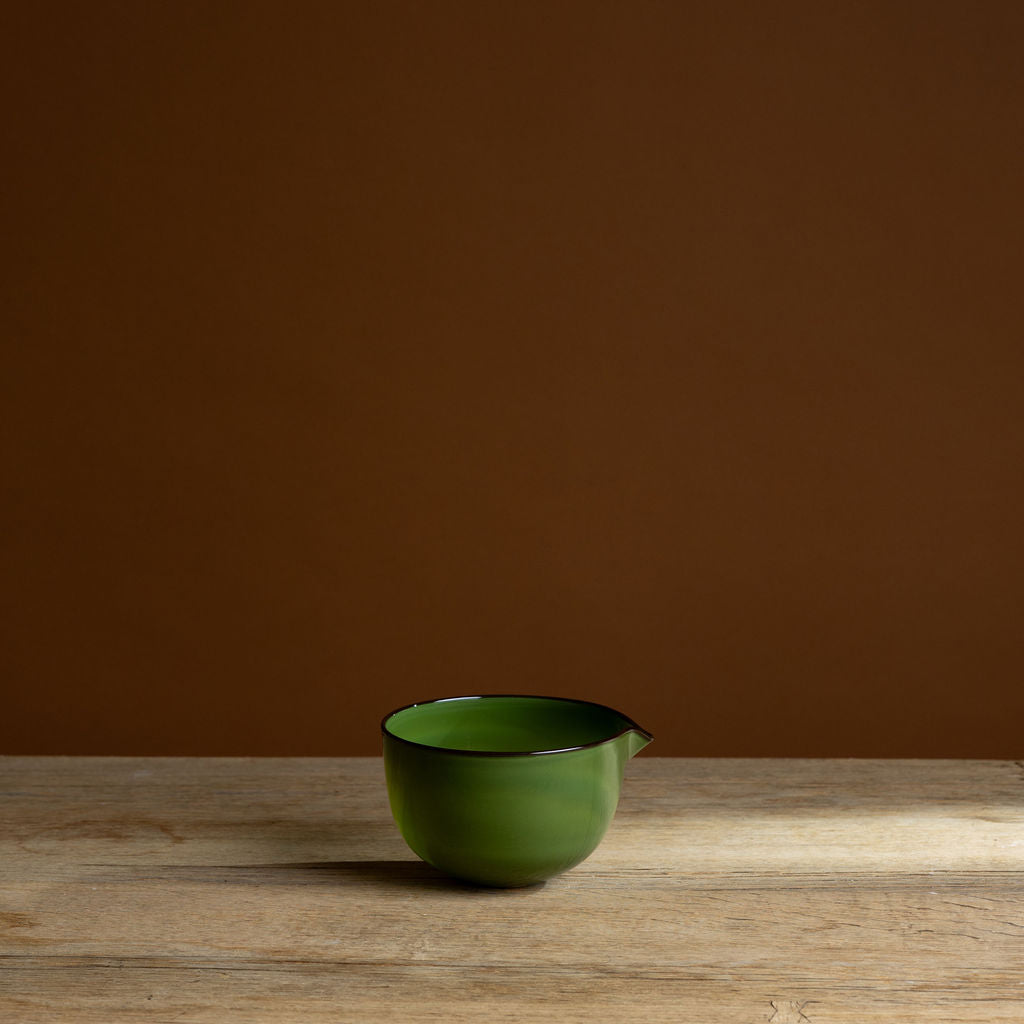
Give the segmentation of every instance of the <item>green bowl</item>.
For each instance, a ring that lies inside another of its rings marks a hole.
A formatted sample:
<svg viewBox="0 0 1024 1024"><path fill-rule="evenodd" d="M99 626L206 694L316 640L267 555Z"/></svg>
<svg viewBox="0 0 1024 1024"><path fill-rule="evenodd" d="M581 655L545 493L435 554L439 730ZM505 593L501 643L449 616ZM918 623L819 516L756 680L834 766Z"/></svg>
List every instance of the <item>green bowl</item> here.
<svg viewBox="0 0 1024 1024"><path fill-rule="evenodd" d="M544 696L491 695L456 697L408 705L389 714L382 721L384 763L392 814L408 846L427 863L457 878L486 886L515 887L541 882L571 868L590 855L602 839L617 807L625 762L651 741L652 736L620 712L592 702Z"/></svg>

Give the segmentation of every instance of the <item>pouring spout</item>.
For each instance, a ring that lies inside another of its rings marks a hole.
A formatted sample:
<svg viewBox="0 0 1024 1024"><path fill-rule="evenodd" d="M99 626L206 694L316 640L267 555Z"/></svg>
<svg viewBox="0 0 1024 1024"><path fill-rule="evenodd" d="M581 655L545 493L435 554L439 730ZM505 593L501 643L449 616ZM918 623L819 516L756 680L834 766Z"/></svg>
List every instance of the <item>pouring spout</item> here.
<svg viewBox="0 0 1024 1024"><path fill-rule="evenodd" d="M638 726L634 726L622 735L622 739L625 741L625 748L628 759L633 757L653 740L653 735L647 731Z"/></svg>

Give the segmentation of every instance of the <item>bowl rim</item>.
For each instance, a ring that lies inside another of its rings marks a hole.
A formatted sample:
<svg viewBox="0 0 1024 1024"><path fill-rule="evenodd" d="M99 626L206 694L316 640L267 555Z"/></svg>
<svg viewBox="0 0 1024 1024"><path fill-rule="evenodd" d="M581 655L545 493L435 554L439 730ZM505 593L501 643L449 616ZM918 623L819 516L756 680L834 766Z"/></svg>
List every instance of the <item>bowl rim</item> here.
<svg viewBox="0 0 1024 1024"><path fill-rule="evenodd" d="M380 726L383 737L413 748L451 755L494 758L529 757L552 755L595 748L614 741L627 733L636 732L645 737L648 743L654 738L650 732L637 724L633 719L608 705L584 699L544 694L493 693L489 694L463 694L412 702L390 711L382 718ZM520 751L469 750L433 745L407 739L397 735L388 729L388 722L395 716L412 708L433 704L470 700L486 700L496 698L537 699L547 701L556 701L593 707L610 712L625 722L626 726L613 734L596 741L565 747Z"/></svg>

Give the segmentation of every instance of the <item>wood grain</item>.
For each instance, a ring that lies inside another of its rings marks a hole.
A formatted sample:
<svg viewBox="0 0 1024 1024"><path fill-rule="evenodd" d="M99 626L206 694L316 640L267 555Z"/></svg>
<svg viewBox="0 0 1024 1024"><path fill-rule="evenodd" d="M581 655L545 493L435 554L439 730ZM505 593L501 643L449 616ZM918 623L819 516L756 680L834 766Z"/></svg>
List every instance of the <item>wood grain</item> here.
<svg viewBox="0 0 1024 1024"><path fill-rule="evenodd" d="M630 763L618 814L603 844L583 866L542 886L523 890L478 890L446 879L408 852L390 819L379 759L315 759L0 758L0 1021L20 1022L429 1021L629 1020L719 1023L1024 1021L1024 766L1015 762L708 760L640 758Z"/></svg>

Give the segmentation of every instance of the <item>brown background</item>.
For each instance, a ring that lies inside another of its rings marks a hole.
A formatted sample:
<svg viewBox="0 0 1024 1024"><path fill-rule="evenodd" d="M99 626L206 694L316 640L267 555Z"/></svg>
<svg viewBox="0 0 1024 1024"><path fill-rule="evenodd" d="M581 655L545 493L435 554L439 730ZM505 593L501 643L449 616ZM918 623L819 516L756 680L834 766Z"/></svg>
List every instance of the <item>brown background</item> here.
<svg viewBox="0 0 1024 1024"><path fill-rule="evenodd" d="M476 2L461 3L27 5L4 14L4 246L2 751L55 753L376 754L380 715L412 699L468 692L551 692L612 702L658 734L651 754L1022 756L1024 573L1024 365L1021 298L1024 233L1024 4L822 3Z"/></svg>

